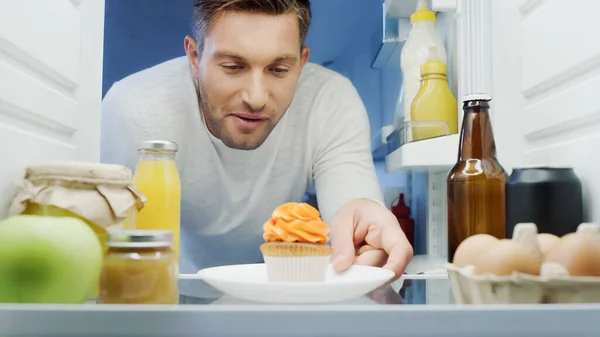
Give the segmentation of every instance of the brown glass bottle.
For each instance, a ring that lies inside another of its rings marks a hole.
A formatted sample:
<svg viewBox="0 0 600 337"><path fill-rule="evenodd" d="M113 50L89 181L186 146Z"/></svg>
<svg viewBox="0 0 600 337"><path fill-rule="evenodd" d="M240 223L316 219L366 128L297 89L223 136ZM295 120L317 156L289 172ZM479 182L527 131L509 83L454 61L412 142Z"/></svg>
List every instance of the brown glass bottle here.
<svg viewBox="0 0 600 337"><path fill-rule="evenodd" d="M448 261L452 262L456 248L461 242L468 237L475 234L485 233L500 238L505 238L505 184L507 180L507 174L497 159L495 142L489 112L489 99L465 101L463 105L464 117L460 137L460 141L457 162L448 175L447 180L448 236Z"/></svg>

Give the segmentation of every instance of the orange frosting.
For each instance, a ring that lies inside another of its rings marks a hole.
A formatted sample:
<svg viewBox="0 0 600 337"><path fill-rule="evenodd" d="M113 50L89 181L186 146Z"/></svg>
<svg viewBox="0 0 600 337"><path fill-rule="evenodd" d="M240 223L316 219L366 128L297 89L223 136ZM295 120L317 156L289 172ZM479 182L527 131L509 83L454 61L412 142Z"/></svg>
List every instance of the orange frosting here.
<svg viewBox="0 0 600 337"><path fill-rule="evenodd" d="M271 218L264 225L264 232L263 237L266 242L297 242L321 244L325 244L328 240L329 227L321 220L319 211L313 207L305 203L287 203L281 205L274 210Z"/></svg>

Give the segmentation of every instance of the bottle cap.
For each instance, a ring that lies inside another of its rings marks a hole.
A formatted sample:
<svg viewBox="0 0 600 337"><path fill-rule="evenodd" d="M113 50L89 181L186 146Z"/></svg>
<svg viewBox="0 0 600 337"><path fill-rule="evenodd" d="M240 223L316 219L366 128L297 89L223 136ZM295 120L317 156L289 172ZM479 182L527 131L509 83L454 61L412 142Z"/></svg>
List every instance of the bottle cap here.
<svg viewBox="0 0 600 337"><path fill-rule="evenodd" d="M421 76L432 74L437 74L446 75L447 73L447 67L445 63L438 61L427 61L421 68Z"/></svg>
<svg viewBox="0 0 600 337"><path fill-rule="evenodd" d="M401 193L398 200L398 204L392 207L392 211L397 217L404 218L408 218L410 215L411 209L405 203L404 197L404 193Z"/></svg>
<svg viewBox="0 0 600 337"><path fill-rule="evenodd" d="M145 140L147 141L142 141L139 145L139 150L153 150L172 151L177 152L178 150L178 144L172 141L160 140Z"/></svg>
<svg viewBox="0 0 600 337"><path fill-rule="evenodd" d="M435 12L429 10L427 4L426 0L419 0L417 6L416 10L410 17L410 23L413 24L417 22L428 21L430 21L435 22L436 20Z"/></svg>
<svg viewBox="0 0 600 337"><path fill-rule="evenodd" d="M491 101L492 99L491 95L490 94L482 93L473 93L469 94L465 94L463 97L463 102L474 101Z"/></svg>
<svg viewBox="0 0 600 337"><path fill-rule="evenodd" d="M172 246L173 242L173 232L166 230L118 230L108 232L106 244L109 247L136 248L168 247Z"/></svg>

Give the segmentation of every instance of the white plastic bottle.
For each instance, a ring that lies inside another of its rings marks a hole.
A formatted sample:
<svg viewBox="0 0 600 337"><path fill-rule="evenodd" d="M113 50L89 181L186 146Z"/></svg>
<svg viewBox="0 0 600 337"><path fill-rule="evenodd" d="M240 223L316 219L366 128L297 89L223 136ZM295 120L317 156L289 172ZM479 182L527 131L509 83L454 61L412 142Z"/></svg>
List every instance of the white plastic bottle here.
<svg viewBox="0 0 600 337"><path fill-rule="evenodd" d="M428 9L426 0L419 0L417 6L416 11L411 15L410 20L412 27L401 53L401 68L403 72L403 96L399 103L402 102L405 122L410 121L410 114L412 102L419 90L421 84L420 71L423 64L435 58L440 62L447 63L446 51L443 42L439 36L436 29L436 17L434 12ZM409 131L405 136L407 141L413 140ZM433 47L437 51L437 55L429 55Z"/></svg>

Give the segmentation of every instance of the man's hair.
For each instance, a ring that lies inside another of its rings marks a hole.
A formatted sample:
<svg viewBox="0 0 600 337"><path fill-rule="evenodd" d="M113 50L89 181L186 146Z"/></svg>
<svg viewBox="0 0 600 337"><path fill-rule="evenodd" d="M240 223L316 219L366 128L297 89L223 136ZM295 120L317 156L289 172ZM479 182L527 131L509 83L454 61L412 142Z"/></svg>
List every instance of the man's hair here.
<svg viewBox="0 0 600 337"><path fill-rule="evenodd" d="M298 18L299 26L301 47L303 47L307 36L311 21L311 11L310 0L193 0L193 25L192 23L193 34L201 51L204 44L204 37L208 31L219 17L226 12L238 12L257 13L271 15L295 14Z"/></svg>

